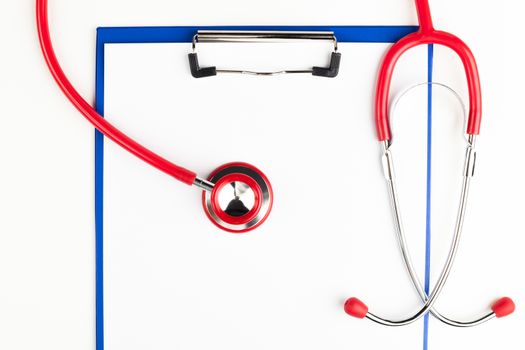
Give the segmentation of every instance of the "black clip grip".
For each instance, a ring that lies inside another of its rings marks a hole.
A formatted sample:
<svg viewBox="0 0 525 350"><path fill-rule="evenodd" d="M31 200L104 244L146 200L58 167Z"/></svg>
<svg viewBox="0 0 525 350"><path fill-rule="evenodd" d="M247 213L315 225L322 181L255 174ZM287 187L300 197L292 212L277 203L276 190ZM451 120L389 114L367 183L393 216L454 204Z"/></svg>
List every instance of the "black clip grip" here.
<svg viewBox="0 0 525 350"><path fill-rule="evenodd" d="M198 60L197 53L190 53L188 55L191 73L194 78L200 78L205 77L214 76L217 74L216 69L216 67L207 67L201 68L199 65Z"/></svg>
<svg viewBox="0 0 525 350"><path fill-rule="evenodd" d="M332 52L331 57L330 63L329 67L313 67L312 71L312 75L317 76L332 78L336 77L338 74L341 58L341 54L336 52Z"/></svg>

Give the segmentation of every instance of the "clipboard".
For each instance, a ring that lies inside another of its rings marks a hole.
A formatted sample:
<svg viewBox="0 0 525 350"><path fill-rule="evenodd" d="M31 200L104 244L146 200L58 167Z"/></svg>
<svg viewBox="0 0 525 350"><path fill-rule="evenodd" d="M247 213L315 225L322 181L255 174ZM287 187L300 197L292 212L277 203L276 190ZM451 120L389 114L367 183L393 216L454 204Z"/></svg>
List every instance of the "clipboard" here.
<svg viewBox="0 0 525 350"><path fill-rule="evenodd" d="M186 43L191 44L198 30L219 31L223 30L234 31L290 31L333 32L339 43L389 43L394 42L405 35L416 30L415 26L248 26L227 26L225 27L157 27L99 28L97 34L97 64L96 87L96 107L99 114L104 115L105 83L105 44L114 44L139 43L147 44L162 43ZM97 350L110 349L105 347L104 338L105 329L104 322L104 137L97 132L95 138L95 180L96 194L95 198L96 216L96 323ZM428 322L424 328L425 340L428 332ZM431 54L429 50L429 67L431 67Z"/></svg>

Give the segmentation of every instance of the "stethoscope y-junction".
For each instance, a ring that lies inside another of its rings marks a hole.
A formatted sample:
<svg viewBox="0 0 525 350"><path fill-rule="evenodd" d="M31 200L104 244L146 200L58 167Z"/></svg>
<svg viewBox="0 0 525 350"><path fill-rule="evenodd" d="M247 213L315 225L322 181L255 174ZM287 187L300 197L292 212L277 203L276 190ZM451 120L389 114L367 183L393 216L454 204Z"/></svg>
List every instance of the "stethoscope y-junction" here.
<svg viewBox="0 0 525 350"><path fill-rule="evenodd" d="M470 181L474 173L476 156L475 145L481 122L481 93L478 72L473 54L460 39L451 34L433 29L428 0L415 0L420 26L418 31L403 38L388 50L379 71L375 101L375 120L382 153L383 164L393 210L397 235L403 259L411 280L423 303L419 310L406 318L398 320L389 320L370 312L365 304L356 298L349 298L344 306L346 313L359 318L367 318L383 325L398 326L410 324L429 312L441 321L452 326L463 327L478 325L492 318L506 316L514 311L514 304L510 298L502 298L493 304L489 313L470 321L457 321L438 312L434 306L448 278L458 247L464 219ZM467 144L465 157L462 188L454 233L448 257L431 293L427 296L413 266L405 238L394 172L394 164L390 147L392 138L389 120L389 103L390 85L396 63L402 54L411 48L425 44L438 44L448 47L459 55L466 73L470 101L467 128ZM70 101L93 126L108 138L147 163L186 184L202 189L202 200L205 213L215 225L224 230L236 233L247 232L260 226L270 214L273 202L272 186L264 173L250 164L241 162L229 163L219 167L207 178L200 177L194 172L173 163L150 150L129 137L105 119L78 93L61 68L53 49L49 31L47 8L47 0L36 0L37 26L43 55L56 82ZM189 54L190 71L194 77L199 78L215 75L219 73L234 73L260 75L303 73L332 78L338 74L341 55L337 51L337 40L332 32L247 32L203 31L196 34L193 40L193 52ZM310 69L261 72L229 68L199 67L195 44L199 42L218 42L231 41L242 42L259 40L267 41L282 40L328 40L333 42L334 47L328 67L314 67Z"/></svg>

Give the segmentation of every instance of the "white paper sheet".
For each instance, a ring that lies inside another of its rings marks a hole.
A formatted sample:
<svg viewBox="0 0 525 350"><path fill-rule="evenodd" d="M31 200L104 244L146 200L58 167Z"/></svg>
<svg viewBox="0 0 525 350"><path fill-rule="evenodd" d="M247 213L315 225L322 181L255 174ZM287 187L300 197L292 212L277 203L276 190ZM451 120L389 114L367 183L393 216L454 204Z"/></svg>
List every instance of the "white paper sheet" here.
<svg viewBox="0 0 525 350"><path fill-rule="evenodd" d="M128 133L167 158L205 176L223 163L243 160L263 170L272 183L275 196L274 207L267 222L253 232L237 235L219 231L203 214L200 192L177 182L130 155L111 142L105 142L104 181L105 337L107 350L128 349L307 349L421 349L423 321L401 328L383 327L347 316L341 308L346 297L357 296L368 304L372 312L396 319L416 311L421 304L404 270L397 246L387 190L380 162L380 145L376 138L372 107L377 67L388 44L340 44L342 59L339 77L332 79L304 76L261 77L226 75L196 80L190 76L187 60L190 44L106 44L105 69L105 116ZM488 146L480 137L480 157L464 229L464 239L450 280L437 306L452 317L469 319L484 311L492 301L520 287L498 271L507 267L502 244L493 240L489 231L504 220L491 202L498 201L493 190L503 171L486 163ZM461 113L453 96L436 87L434 91L432 201L432 281L436 280L448 250L458 204L464 148ZM418 88L401 100L394 122L394 154L407 236L420 277L424 276L427 110L426 89ZM201 65L268 69L325 64L328 48L299 44L204 44L198 47ZM452 349L448 344L462 344L478 349L494 349L500 340L497 333L519 325L509 317L471 330L458 330L430 321L432 349ZM401 59L392 88L393 97L407 86L427 80L427 48L422 46ZM466 97L461 66L446 49L436 49L434 79L451 85ZM497 231L503 241L508 232Z"/></svg>

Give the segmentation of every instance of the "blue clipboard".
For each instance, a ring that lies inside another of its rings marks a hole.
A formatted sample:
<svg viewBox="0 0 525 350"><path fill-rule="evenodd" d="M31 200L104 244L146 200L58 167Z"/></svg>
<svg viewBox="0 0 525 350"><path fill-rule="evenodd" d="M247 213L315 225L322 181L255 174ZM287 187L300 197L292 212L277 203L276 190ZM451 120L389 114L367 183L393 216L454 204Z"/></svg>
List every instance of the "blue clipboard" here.
<svg viewBox="0 0 525 350"><path fill-rule="evenodd" d="M100 115L104 115L104 72L105 44L126 43L191 43L194 35L200 30L233 30L274 31L333 31L339 42L346 43L391 43L395 42L404 36L417 30L418 26L201 26L177 26L173 27L102 27L97 29L96 56L96 109ZM104 288L103 279L104 273L103 248L103 235L104 175L104 136L96 130L95 135L95 182L96 260L96 350L104 350ZM430 234L427 226L427 244L425 276L425 287L428 287L429 267L429 252ZM425 318L423 334L423 347L427 348L428 328L428 314ZM429 79L432 79L432 47L429 46ZM431 117L431 104L429 103L429 121ZM429 101L431 97L431 91L429 91Z"/></svg>

